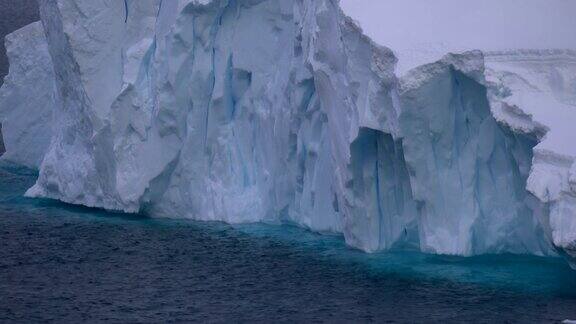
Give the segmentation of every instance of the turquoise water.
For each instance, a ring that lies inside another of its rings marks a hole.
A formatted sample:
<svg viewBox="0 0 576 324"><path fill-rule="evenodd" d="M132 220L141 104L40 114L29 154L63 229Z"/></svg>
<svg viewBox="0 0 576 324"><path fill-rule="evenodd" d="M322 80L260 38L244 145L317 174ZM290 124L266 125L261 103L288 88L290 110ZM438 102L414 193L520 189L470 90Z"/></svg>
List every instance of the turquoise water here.
<svg viewBox="0 0 576 324"><path fill-rule="evenodd" d="M373 321L408 322L555 322L576 317L576 271L571 270L562 259L506 255L468 258L437 256L411 252L367 254L346 247L341 237L316 234L291 226L253 225L232 226L227 224L157 219L112 213L67 205L52 201L22 198L22 194L35 180L34 172L3 166L0 176L0 322L78 322L82 321L143 322L185 321L236 322L369 322Z"/></svg>

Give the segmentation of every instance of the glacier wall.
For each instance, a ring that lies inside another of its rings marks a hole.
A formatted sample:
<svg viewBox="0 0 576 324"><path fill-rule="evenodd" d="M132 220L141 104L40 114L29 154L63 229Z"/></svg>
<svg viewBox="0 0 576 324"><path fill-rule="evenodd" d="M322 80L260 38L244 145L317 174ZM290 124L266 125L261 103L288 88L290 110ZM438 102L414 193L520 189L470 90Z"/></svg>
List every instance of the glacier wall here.
<svg viewBox="0 0 576 324"><path fill-rule="evenodd" d="M525 107L525 92L542 103L552 97L569 108L573 101L569 59L542 62L540 54L526 65L527 53L468 53L448 56L437 62L416 68L399 79L394 73L396 59L391 51L372 42L340 9L336 0L138 0L47 0L40 3L43 29L21 30L12 58L53 67L45 70L11 70L9 78L20 81L5 84L0 93L14 94L14 102L33 86L40 94L16 105L0 100L0 114L22 145L8 146L7 156L34 153L40 173L37 183L27 192L28 196L53 198L69 203L129 212L140 212L159 217L179 217L235 223L248 222L293 223L316 231L342 233L349 245L367 251L408 248L443 254L522 253L548 255L573 253L576 240L574 160L545 143L566 134ZM549 88L535 90L534 84L549 77L554 69L557 73ZM42 132L51 140L32 145L38 136L26 137L26 129ZM26 46L43 49L32 56L22 56Z"/></svg>
<svg viewBox="0 0 576 324"><path fill-rule="evenodd" d="M423 233L422 249L436 253L468 255L482 253L497 253L504 252L546 254L550 253L550 247L540 222L546 207L526 191L526 183L531 167L532 149L537 143L537 138L528 134L515 133L507 127L498 123L491 114L487 91L483 77L483 56L479 51L461 55L448 55L441 61L416 68L403 78L401 87L402 113L400 118L404 139L405 157L410 168L415 199L421 203L421 216L420 229Z"/></svg>
<svg viewBox="0 0 576 324"><path fill-rule="evenodd" d="M66 202L129 212L142 211L153 215L233 222L277 221L292 222L320 231L343 232L352 245L368 250L376 250L391 243L380 243L380 231L366 236L362 229L376 216L364 207L375 198L353 189L354 169L351 165L351 145L362 128L374 129L394 138L398 130L394 100L396 81L393 71L395 59L389 50L373 44L339 9L336 1L134 1L120 2L63 0L42 2L41 13L56 74L59 102L52 143L44 159L37 184L28 191L29 196L59 199Z"/></svg>
<svg viewBox="0 0 576 324"><path fill-rule="evenodd" d="M39 168L52 138L52 114L55 109L55 96L56 92L53 69L43 28L40 22L35 22L11 34L6 37L6 47L10 64L9 73L0 89L0 122L2 126L2 142L6 152L2 157L3 160L35 169Z"/></svg>
<svg viewBox="0 0 576 324"><path fill-rule="evenodd" d="M554 246L572 261L572 266L576 269L576 188L575 184L576 156L576 147L571 139L575 138L576 112L576 50L522 50L512 52L508 51L492 52L486 54L486 78L493 115L502 123L521 134L533 133L539 138L539 143L535 146L531 172L527 181L527 189L546 205L548 212L543 222Z"/></svg>

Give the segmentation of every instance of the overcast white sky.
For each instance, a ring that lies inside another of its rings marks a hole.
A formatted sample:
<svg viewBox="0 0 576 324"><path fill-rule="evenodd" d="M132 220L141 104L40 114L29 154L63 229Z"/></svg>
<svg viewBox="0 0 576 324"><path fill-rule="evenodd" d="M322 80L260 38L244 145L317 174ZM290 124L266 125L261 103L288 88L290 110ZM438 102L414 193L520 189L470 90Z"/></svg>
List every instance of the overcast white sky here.
<svg viewBox="0 0 576 324"><path fill-rule="evenodd" d="M419 60L413 52L420 51L433 51L474 49L495 50L521 48L571 48L576 49L576 0L341 0L341 4L345 12L360 23L365 32L377 42L394 50L401 60ZM426 62L413 62L417 64Z"/></svg>

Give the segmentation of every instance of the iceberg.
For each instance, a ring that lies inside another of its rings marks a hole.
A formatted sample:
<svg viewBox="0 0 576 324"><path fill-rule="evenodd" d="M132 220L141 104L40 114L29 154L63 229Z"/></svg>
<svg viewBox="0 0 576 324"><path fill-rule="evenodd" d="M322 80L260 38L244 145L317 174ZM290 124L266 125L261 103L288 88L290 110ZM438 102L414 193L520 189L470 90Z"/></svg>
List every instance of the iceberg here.
<svg viewBox="0 0 576 324"><path fill-rule="evenodd" d="M3 160L38 170L48 149L52 136L52 114L55 110L55 96L56 92L53 69L43 28L40 22L36 22L21 29L11 34L6 37L6 46L10 64L9 75L5 78L4 83L0 90L0 122L2 126L2 142L5 147L5 153L2 157Z"/></svg>
<svg viewBox="0 0 576 324"><path fill-rule="evenodd" d="M547 228L553 244L561 253L570 256L573 268L576 254L576 188L575 184L576 156L576 145L570 140L575 138L576 112L576 50L524 50L518 51L491 52L487 54L487 80L490 91L490 98L493 114L502 124L507 125L518 134L534 134L539 140L533 151L532 167L527 182L527 190L545 204L547 215L542 222Z"/></svg>
<svg viewBox="0 0 576 324"><path fill-rule="evenodd" d="M398 248L418 249L426 252L466 256L489 253L526 253L538 255L564 255L573 262L576 258L576 147L566 139L574 136L576 55L570 51L466 51L415 67L398 78L394 70L398 61L393 51L374 42L331 0L130 0L109 2L88 0L48 0L40 2L41 21L16 32L9 39L11 71L0 93L0 109L7 152L2 158L39 169L39 179L26 195L60 200L68 203L133 213L234 223L258 222L290 223L320 232L342 233L348 245L369 252Z"/></svg>
<svg viewBox="0 0 576 324"><path fill-rule="evenodd" d="M514 133L512 129L498 122L491 112L484 72L484 61L482 52L470 52L459 55L448 55L440 61L413 69L401 79L401 98L402 112L400 118L402 129L405 158L409 166L413 193L420 206L420 229L423 234L421 249L437 253L465 255L507 252L547 255L551 252L539 220L544 212L544 205L526 190L532 156L532 149L537 143L537 138L531 134Z"/></svg>
<svg viewBox="0 0 576 324"><path fill-rule="evenodd" d="M396 79L393 70L395 59L391 51L370 41L333 1L269 1L138 1L116 2L110 6L87 1L46 1L39 7L56 76L58 103L51 144L41 166L38 182L28 192L28 196L54 198L65 202L128 212L144 212L155 216L178 217L231 222L291 222L319 231L343 232L350 244L366 250L377 250L389 246L406 231L404 223L411 223L415 215L407 210L415 203L408 201L405 208L394 206L404 218L388 217L395 227L391 230L374 213L381 209L374 197L378 189L371 177L374 165L363 167L365 161L352 156L351 147L362 130L371 131L386 141L386 148L401 152L394 138L397 134ZM399 177L390 171L380 183L394 190ZM399 199L410 196L409 189L398 189ZM381 238L385 226L394 238ZM386 199L398 199L392 191ZM366 177L365 182L353 177Z"/></svg>

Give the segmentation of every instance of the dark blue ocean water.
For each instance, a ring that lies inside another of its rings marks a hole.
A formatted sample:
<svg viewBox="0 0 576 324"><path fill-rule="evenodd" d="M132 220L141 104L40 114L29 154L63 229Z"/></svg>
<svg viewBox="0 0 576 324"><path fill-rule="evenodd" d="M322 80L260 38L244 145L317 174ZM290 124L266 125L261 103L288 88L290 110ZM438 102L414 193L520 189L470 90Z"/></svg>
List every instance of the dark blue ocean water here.
<svg viewBox="0 0 576 324"><path fill-rule="evenodd" d="M518 256L490 256L474 258L443 257L413 253L386 253L370 255L347 248L340 237L314 234L294 227L263 225L232 226L223 224L173 220L150 219L70 206L51 201L22 198L22 193L34 182L35 174L27 170L3 167L0 171L0 322L154 322L180 321L239 322L386 322L553 322L576 317L576 274L561 259Z"/></svg>

